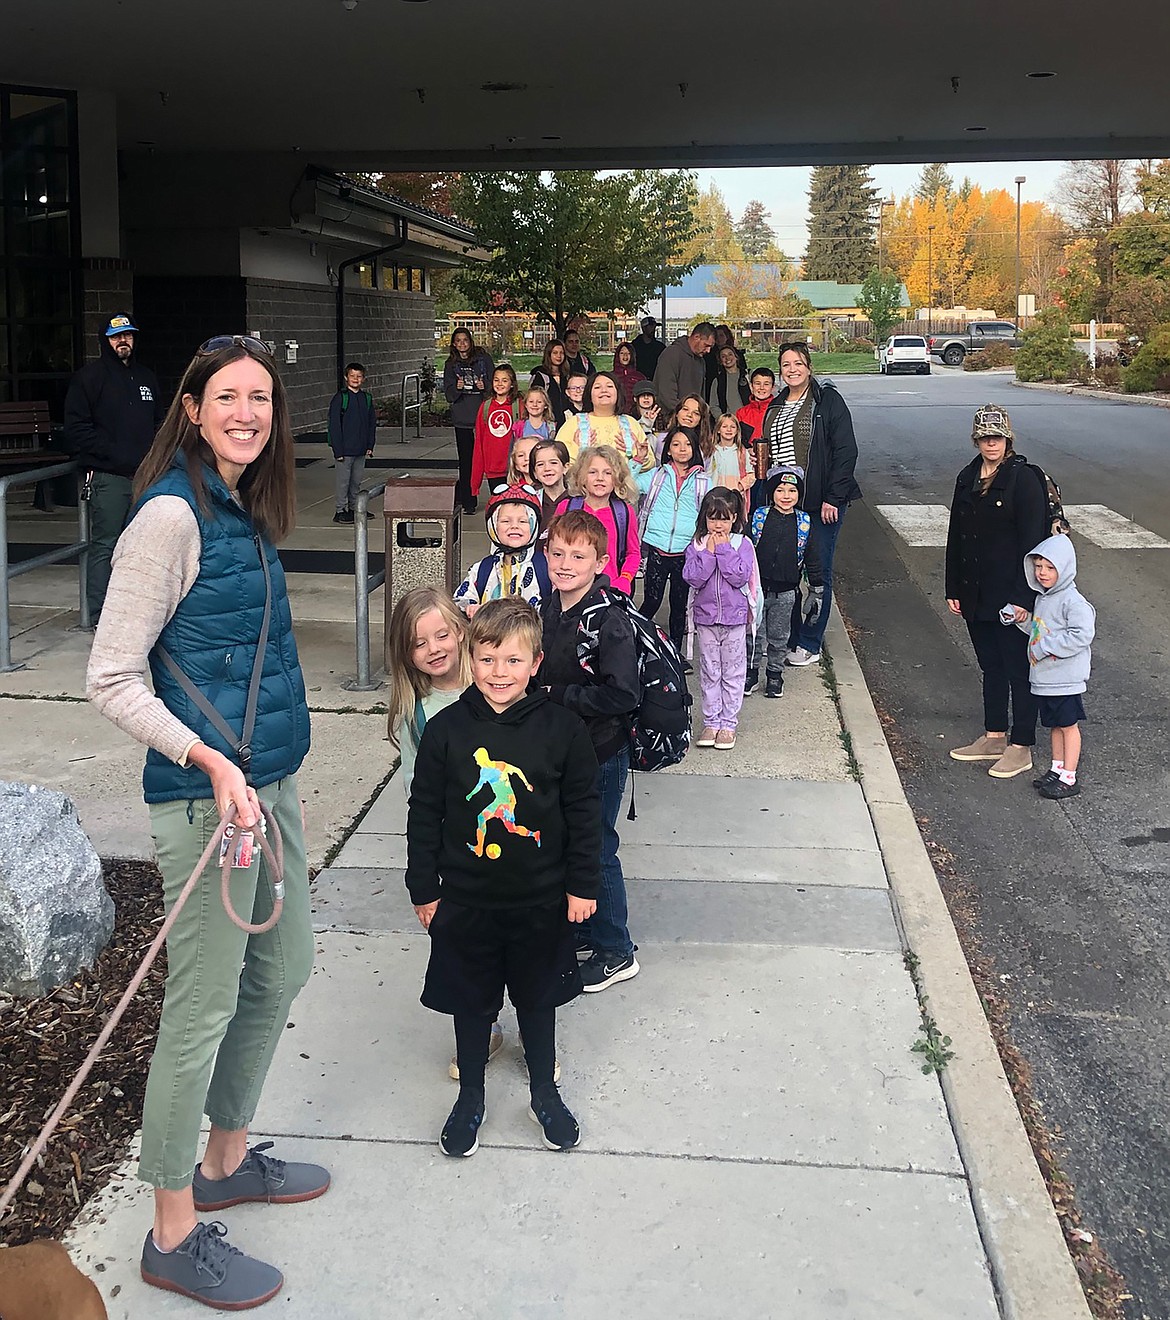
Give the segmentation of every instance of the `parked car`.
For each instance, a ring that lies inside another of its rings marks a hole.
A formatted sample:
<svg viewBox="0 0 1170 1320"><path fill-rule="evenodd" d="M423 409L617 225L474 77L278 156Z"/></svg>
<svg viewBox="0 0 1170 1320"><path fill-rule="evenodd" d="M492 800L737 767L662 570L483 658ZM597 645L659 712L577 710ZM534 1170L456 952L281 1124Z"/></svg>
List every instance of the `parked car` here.
<svg viewBox="0 0 1170 1320"><path fill-rule="evenodd" d="M930 355L925 337L910 335L892 335L874 350L881 374L894 374L899 371L912 372L918 374L930 374Z"/></svg>
<svg viewBox="0 0 1170 1320"><path fill-rule="evenodd" d="M977 351L993 344L1002 344L1011 348L1019 347L1019 331L1015 324L1004 321L979 321L969 323L965 334L959 333L931 335L928 341L930 355L939 357L948 366L961 366L967 353Z"/></svg>

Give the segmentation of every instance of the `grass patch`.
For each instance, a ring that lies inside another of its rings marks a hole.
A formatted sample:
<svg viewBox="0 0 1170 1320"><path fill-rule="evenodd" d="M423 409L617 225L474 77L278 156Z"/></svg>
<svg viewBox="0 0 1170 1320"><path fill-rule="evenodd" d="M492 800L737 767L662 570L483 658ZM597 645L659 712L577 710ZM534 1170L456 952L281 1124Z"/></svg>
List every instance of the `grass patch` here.
<svg viewBox="0 0 1170 1320"><path fill-rule="evenodd" d="M921 1037L910 1046L912 1051L922 1056L921 1070L924 1074L941 1073L956 1056L950 1048L952 1042L950 1037L943 1034L927 1008L928 999L921 987L919 958L910 950L906 950L903 956L904 965L912 981L918 1001L922 1023L920 1029Z"/></svg>
<svg viewBox="0 0 1170 1320"><path fill-rule="evenodd" d="M842 714L839 690L831 655L826 647L822 645L820 673L822 683L832 699L838 717L839 727L838 737L846 756L850 777L859 784L863 782L860 767L855 755L851 735L844 722Z"/></svg>

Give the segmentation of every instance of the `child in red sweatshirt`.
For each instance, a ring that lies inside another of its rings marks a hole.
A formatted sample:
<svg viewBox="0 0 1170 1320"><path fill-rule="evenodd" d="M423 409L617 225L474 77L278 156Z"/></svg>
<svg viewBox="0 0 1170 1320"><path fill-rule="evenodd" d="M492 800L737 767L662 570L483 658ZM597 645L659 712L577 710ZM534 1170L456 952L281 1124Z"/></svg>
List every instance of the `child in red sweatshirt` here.
<svg viewBox="0 0 1170 1320"><path fill-rule="evenodd" d="M518 384L515 371L508 363L502 363L495 368L492 380L492 394L481 406L476 415L471 480L472 497L478 498L479 489L486 476L489 484L489 492L506 478L514 426L520 413Z"/></svg>
<svg viewBox="0 0 1170 1320"><path fill-rule="evenodd" d="M761 430L764 416L773 399L775 387L775 375L770 368L760 367L753 371L750 378L751 400L736 411L735 417L750 428L749 442L753 442L761 438Z"/></svg>

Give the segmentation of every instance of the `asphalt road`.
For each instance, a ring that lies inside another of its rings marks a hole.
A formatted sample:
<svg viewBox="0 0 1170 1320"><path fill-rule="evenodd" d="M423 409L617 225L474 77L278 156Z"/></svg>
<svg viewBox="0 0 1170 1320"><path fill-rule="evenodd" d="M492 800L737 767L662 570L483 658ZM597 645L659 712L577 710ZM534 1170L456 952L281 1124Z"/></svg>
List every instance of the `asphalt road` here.
<svg viewBox="0 0 1170 1320"><path fill-rule="evenodd" d="M1062 1163L1076 1184L1078 1203L1134 1294L1127 1317L1170 1318L1170 849L1170 758L1166 749L1170 692L1170 549L1102 549L1074 531L1080 588L1098 610L1079 798L1058 805L1038 798L1027 775L1004 783L948 758L948 749L976 737L982 726L979 677L961 620L948 615L943 593L942 549L911 547L874 506L950 502L956 473L973 455L969 430L975 407L990 400L1010 409L1019 450L1059 481L1066 504L1103 504L1170 541L1170 411L1017 389L1003 376L936 371L931 377L841 378L838 383L853 411L861 455L857 474L866 500L850 509L838 546L839 589L846 616L859 630L858 653L874 697L893 719L905 754L903 779L912 805L933 836L955 853L960 879L974 898L974 936L999 977L1011 1008L1013 1038L1032 1067L1035 1090L1050 1125L1063 1137Z"/></svg>

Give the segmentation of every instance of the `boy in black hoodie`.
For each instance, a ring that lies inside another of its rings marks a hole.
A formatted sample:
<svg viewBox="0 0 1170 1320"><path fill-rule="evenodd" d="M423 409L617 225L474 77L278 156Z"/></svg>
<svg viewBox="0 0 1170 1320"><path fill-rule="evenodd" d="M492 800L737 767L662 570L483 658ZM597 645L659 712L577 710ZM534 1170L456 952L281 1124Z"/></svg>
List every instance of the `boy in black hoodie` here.
<svg viewBox="0 0 1170 1320"><path fill-rule="evenodd" d="M544 660L540 677L553 701L584 719L598 763L597 780L602 809L601 882L596 911L580 941L582 952L589 955L581 970L586 993L593 993L636 976L640 969L629 932L626 891L618 850L617 818L630 766L629 716L637 707L642 696L633 628L620 603L615 603L605 570L608 566L606 528L588 510L570 510L550 523L546 549L552 592L542 605Z"/></svg>
<svg viewBox="0 0 1170 1320"><path fill-rule="evenodd" d="M483 605L468 626L473 682L456 703L428 720L418 751L408 813L406 883L420 922L431 936L431 951L421 1003L454 1018L460 1093L438 1142L447 1156L470 1156L478 1149L478 1131L485 1117L484 1080L492 1024L502 1008L505 987L515 1007L529 1073L532 1117L542 1128L546 1147L567 1150L579 1144L579 1128L554 1084L556 1008L576 997L582 987L570 924L586 921L595 909L598 889L601 821L596 762L586 727L570 712L552 705L543 690L527 691L541 664L541 624L534 607L519 599L506 597Z"/></svg>
<svg viewBox="0 0 1170 1320"><path fill-rule="evenodd" d="M766 478L764 503L753 514L750 533L755 544L764 602L764 626L750 639L745 696L757 690L761 660L766 664L766 698L780 698L783 692L783 670L790 628L799 616L799 585L810 528L810 515L797 507L804 494L803 470L797 465L774 468Z"/></svg>

